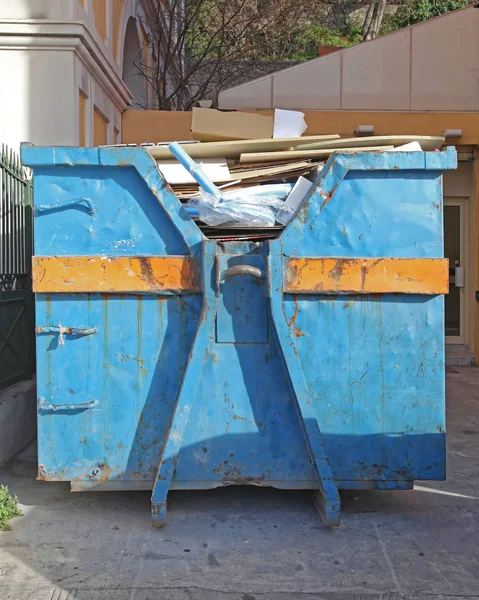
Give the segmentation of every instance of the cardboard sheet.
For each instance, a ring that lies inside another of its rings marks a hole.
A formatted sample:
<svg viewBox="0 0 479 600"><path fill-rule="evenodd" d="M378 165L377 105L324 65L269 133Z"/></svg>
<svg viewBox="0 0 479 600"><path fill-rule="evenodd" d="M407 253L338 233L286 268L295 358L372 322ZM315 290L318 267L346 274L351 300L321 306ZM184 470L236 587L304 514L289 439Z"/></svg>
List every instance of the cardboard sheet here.
<svg viewBox="0 0 479 600"><path fill-rule="evenodd" d="M191 127L191 135L194 140L198 140L203 142L265 138L271 138L273 135L273 117L264 116L254 113L246 113L234 111L221 111L213 109L197 108L193 108L192 112Z"/></svg>
<svg viewBox="0 0 479 600"><path fill-rule="evenodd" d="M331 148L362 147L364 146L383 145L388 145L397 146L416 141L420 144L423 151L430 151L441 148L445 141L444 137L438 136L426 136L401 135L397 136L374 136L347 138L341 138L327 145ZM320 149L326 146L323 142L316 142L310 143L306 142L296 146L298 150L307 150Z"/></svg>
<svg viewBox="0 0 479 600"><path fill-rule="evenodd" d="M279 160L309 158L316 159L325 158L336 152L352 152L375 151L381 151L390 150L394 148L393 146L373 146L369 147L361 147L335 148L328 148L313 150L299 150L272 152L248 153L241 154L240 161L242 164L253 163L260 161L267 161L274 162Z"/></svg>
<svg viewBox="0 0 479 600"><path fill-rule="evenodd" d="M288 138L301 137L308 127L305 121L303 112L297 111L279 109L275 109L274 118L274 123L273 138Z"/></svg>

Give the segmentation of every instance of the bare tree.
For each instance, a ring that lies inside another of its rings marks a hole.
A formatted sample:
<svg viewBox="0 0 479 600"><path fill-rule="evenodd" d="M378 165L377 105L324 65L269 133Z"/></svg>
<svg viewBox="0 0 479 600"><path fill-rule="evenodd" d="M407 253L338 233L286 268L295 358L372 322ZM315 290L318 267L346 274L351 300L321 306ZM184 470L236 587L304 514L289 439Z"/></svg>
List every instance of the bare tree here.
<svg viewBox="0 0 479 600"><path fill-rule="evenodd" d="M379 35L381 26L382 25L388 2L388 0L375 0L369 3L362 29L361 41L364 41L376 38Z"/></svg>
<svg viewBox="0 0 479 600"><path fill-rule="evenodd" d="M321 25L321 20L327 20L329 24L337 21L337 31L347 30L351 14L361 8L365 18L361 24L361 41L373 39L379 35L388 7L400 5L413 0L311 0L307 3L296 0L156 0L156 7L149 11L148 22L151 35L148 41L148 52L143 48L134 62L138 72L145 77L156 99L156 107L161 110L189 110L202 99L211 98L214 106L221 90L233 85L251 72L252 60L275 61L291 54L291 49L310 23ZM151 54L155 57L154 61L147 59Z"/></svg>
<svg viewBox="0 0 479 600"><path fill-rule="evenodd" d="M164 110L188 110L200 100L213 95L232 84L245 71L249 69L248 60L269 54L274 58L291 28L306 21L312 3L301 3L296 0L159 0L154 17L154 25L149 21L153 35L149 42L149 49L156 58L158 69L145 62L145 52L141 52L134 64L147 80L156 97L158 108Z"/></svg>
<svg viewBox="0 0 479 600"><path fill-rule="evenodd" d="M351 35L352 31L359 27L361 31L360 41L364 41L372 39L379 36L389 6L395 11L398 6L402 6L406 2L413 2L413 0L324 0L320 3L320 9L319 14L320 20L316 19L317 24L322 26L321 16L325 22L325 25L330 28L346 35Z"/></svg>

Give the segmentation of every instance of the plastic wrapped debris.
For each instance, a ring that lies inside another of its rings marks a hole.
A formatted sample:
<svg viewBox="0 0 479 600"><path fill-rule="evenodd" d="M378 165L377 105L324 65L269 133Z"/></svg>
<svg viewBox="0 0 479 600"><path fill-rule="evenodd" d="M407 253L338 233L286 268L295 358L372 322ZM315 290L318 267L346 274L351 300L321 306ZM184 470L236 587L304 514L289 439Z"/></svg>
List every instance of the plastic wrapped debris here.
<svg viewBox="0 0 479 600"><path fill-rule="evenodd" d="M276 215L284 206L284 201L291 191L292 184L273 184L241 189L223 193L221 199L202 190L201 196L195 204L202 222L210 226L264 227L274 227L276 220Z"/></svg>
<svg viewBox="0 0 479 600"><path fill-rule="evenodd" d="M196 200L190 200L184 207L188 215L192 218L199 218L199 213Z"/></svg>
<svg viewBox="0 0 479 600"><path fill-rule="evenodd" d="M291 219L296 212L306 195L310 190L313 185L313 183L304 177L300 176L286 199L282 207L276 217L276 221L285 226Z"/></svg>
<svg viewBox="0 0 479 600"><path fill-rule="evenodd" d="M284 207L284 202L292 190L293 184L274 184L244 188L229 192L222 192L209 178L179 144L174 142L169 145L170 151L200 185L201 195L195 206L198 210L199 218L208 226L258 227L274 227L277 213Z"/></svg>

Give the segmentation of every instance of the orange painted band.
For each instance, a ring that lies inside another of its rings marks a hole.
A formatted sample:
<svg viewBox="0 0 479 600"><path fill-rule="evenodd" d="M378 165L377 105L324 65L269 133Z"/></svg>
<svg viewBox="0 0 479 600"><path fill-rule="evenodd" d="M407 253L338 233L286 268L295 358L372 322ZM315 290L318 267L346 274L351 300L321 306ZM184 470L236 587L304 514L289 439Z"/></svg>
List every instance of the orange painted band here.
<svg viewBox="0 0 479 600"><path fill-rule="evenodd" d="M33 260L33 291L39 293L74 293L85 292L126 293L171 292L196 293L200 291L199 262L191 257L183 256L155 257L113 257L87 256L65 257L57 256L47 257L35 256Z"/></svg>
<svg viewBox="0 0 479 600"><path fill-rule="evenodd" d="M448 294L449 279L448 259L398 258L293 258L286 261L285 268L285 284L284 291L290 293L332 293L361 294L384 293L420 294Z"/></svg>
<svg viewBox="0 0 479 600"><path fill-rule="evenodd" d="M57 256L47 257L35 256L33 260L33 290L38 293L89 293L93 292L116 293L140 293L171 292L200 293L200 268L198 260L187 256L152 257L107 257L93 256L61 257ZM285 276L284 293L332 293L355 294L388 293L419 294L448 294L448 259L369 258L365 259L335 258L285 258Z"/></svg>

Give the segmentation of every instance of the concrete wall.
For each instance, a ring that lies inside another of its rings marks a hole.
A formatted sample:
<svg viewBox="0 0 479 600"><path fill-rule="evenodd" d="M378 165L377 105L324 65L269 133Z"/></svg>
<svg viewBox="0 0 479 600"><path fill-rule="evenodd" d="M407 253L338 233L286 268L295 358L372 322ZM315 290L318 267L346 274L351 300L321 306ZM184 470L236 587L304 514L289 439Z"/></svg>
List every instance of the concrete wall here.
<svg viewBox="0 0 479 600"><path fill-rule="evenodd" d="M3 19L63 19L72 19L74 15L75 7L77 0L1 0L0 18Z"/></svg>
<svg viewBox="0 0 479 600"><path fill-rule="evenodd" d="M74 101L72 93L73 83L73 52L57 52L53 50L34 51L14 48L0 48L0 69L3 73L4 88L0 97L0 141L17 150L21 141L30 141L36 144L75 144L75 125L76 117Z"/></svg>
<svg viewBox="0 0 479 600"><path fill-rule="evenodd" d="M125 51L125 36L128 22L133 22L141 34L140 21L147 23L144 7L152 9L155 0L0 0L0 77L2 81L2 93L0 97L0 141L17 150L21 141L29 141L38 145L93 145L96 134L94 114L101 114L106 132L101 136L109 144L121 142L121 113L132 103L132 95L122 76L129 57Z"/></svg>
<svg viewBox="0 0 479 600"><path fill-rule="evenodd" d="M465 111L479 111L479 89L478 76L479 54L478 34L479 28L479 10L471 6L394 33L285 70L224 91L219 96L219 108L239 108L256 109L279 108L325 110Z"/></svg>
<svg viewBox="0 0 479 600"><path fill-rule="evenodd" d="M0 76L4 83L0 97L0 141L17 150L21 141L28 141L38 145L78 145L80 140L80 105L79 94L81 90L87 101L86 117L83 122L85 129L83 138L89 144L93 144L93 120L91 116L96 105L109 121L109 144L114 142L114 128L121 129L121 112L127 107L127 101L131 96L118 75L116 85L111 81L84 44L81 35L82 29L75 25L66 25L62 37L55 37L57 26L51 28L43 23L40 27L45 32L42 37L33 36L30 31L35 25L24 27L19 23L16 30L25 29L20 36L11 36L10 43L0 44ZM0 34L3 25L0 21Z"/></svg>

